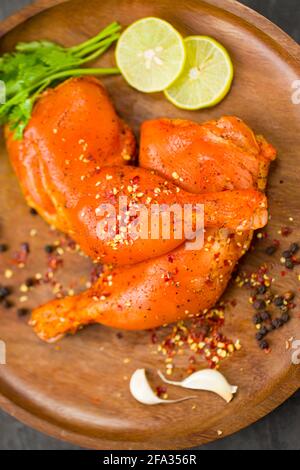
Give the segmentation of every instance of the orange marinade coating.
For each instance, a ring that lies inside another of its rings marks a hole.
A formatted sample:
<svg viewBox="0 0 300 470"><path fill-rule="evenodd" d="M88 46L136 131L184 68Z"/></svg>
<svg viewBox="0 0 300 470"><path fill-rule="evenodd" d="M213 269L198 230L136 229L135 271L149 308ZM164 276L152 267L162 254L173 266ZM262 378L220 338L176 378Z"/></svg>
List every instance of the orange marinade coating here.
<svg viewBox="0 0 300 470"><path fill-rule="evenodd" d="M172 225L170 240L160 237L134 240L118 230L109 238L101 239L97 229L103 217L99 215L100 204L111 203L117 211L119 196L127 196L131 210L137 204L148 206L153 203L171 205L175 203L183 208L184 204L205 204L205 226L235 229L255 229L265 225L267 216L265 197L251 187L238 192L214 193L201 196L186 192L164 176L147 169L125 166L135 153L135 142L132 132L118 117L107 94L101 84L93 78L75 78L67 81L52 90L45 92L34 108L33 114L22 141L15 141L12 134L7 130L7 146L14 166L28 201L49 222L70 235L87 255L100 262L121 265L137 263L169 252L182 244L185 239L184 234L174 237ZM149 122L153 140L157 139L155 122ZM127 225L133 224L128 216ZM146 139L142 131L142 142ZM233 159L235 150L232 146ZM195 125L201 130L203 126Z"/></svg>
<svg viewBox="0 0 300 470"><path fill-rule="evenodd" d="M74 333L82 326L93 323L101 323L112 327L132 330L139 329L152 328L198 314L202 311L213 306L225 290L237 261L248 250L253 232L234 233L224 230L208 229L205 235L205 247L201 250L186 250L184 244L167 254L133 265L106 270L92 288L77 296L53 301L35 310L32 316L32 325L41 339L48 341L55 340L67 333ZM250 142L254 138L255 158L258 163L253 165L252 184L249 177L245 180L235 178L240 166L243 174L244 167L238 154L231 185L240 189L258 187L265 189L269 166L276 154L275 150L261 137L251 137ZM198 153L188 153L186 159L190 164L185 165L186 181L176 180L177 184L190 191L205 192L206 181L211 177L211 168L203 166L201 175L202 181L196 191L192 174L197 165ZM228 127L234 126L230 134L230 143L233 147L233 159L237 147L244 145L247 154L247 139L254 134L238 118L222 118L223 126L229 120ZM180 156L186 142L184 137L174 149L175 154L173 164L167 167L156 165L156 170L167 178L172 179L175 171L180 175L180 169L177 164L176 148ZM218 191L224 189L224 177L214 183L213 190ZM222 174L223 162L216 157L214 167ZM153 157L147 155L142 145L141 164ZM156 158L162 161L166 152L162 144ZM155 131L162 120L152 121ZM168 121L172 128L177 122L181 126L182 121ZM217 121L205 125L219 128ZM168 131L166 131L164 142L168 147ZM195 127L195 123L184 122L187 128L189 124ZM141 142L145 142L142 128Z"/></svg>

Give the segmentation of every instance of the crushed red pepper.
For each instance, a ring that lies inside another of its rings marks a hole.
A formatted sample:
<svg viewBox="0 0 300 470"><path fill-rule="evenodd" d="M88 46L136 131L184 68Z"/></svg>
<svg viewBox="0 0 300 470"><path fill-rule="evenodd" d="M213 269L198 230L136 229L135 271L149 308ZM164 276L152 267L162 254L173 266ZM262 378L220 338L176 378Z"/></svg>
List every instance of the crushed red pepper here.
<svg viewBox="0 0 300 470"><path fill-rule="evenodd" d="M192 352L188 359L187 373L191 374L196 371L198 359L205 359L209 368L217 369L223 359L230 356L235 351L241 349L241 345L239 340L233 341L228 338L220 331L224 324L224 306L220 305L205 314L187 321L189 322L180 321L173 327L171 332L166 335L158 345L157 351L165 356L166 374L171 375L175 366L174 361L176 357L186 351ZM156 344L157 340L156 333L151 332L151 338L152 344Z"/></svg>

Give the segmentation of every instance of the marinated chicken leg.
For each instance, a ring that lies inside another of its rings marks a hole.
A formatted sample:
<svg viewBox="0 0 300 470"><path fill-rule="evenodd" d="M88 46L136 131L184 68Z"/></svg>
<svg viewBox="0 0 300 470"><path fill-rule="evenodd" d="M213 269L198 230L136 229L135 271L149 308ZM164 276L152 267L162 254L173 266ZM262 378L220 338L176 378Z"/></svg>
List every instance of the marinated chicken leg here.
<svg viewBox="0 0 300 470"><path fill-rule="evenodd" d="M215 230L210 229L206 231L204 248L200 250L187 250L185 244L162 256L132 265L106 270L92 288L77 296L53 301L41 307L33 312L32 325L41 339L48 341L55 340L67 333L74 333L81 327L88 324L99 323L122 329L140 329L151 328L199 314L213 306L225 290L237 261L248 250L252 237L252 231L237 233L222 229ZM215 181L211 174L211 167L202 165L199 182L193 177L199 157L197 151L185 153L189 165L183 165L183 156L182 151L188 138L193 142L194 134L180 138L180 133L175 147L172 163L166 165L162 163L168 150L168 130L166 130L165 139L161 138L161 144L155 151L155 156L144 146L145 142L142 130L141 163L145 165L152 158L160 163L153 165L160 174L170 179L184 167L185 178L177 177L177 184L190 191L205 193L207 181L211 181L213 189L217 191L225 190L225 182L232 189L257 188L265 189L269 164L275 157L275 150L261 137L255 138L251 132L241 121L235 118L222 118L230 121L230 139L226 140L228 149L232 146L232 155L235 171L223 177L223 158L215 157L210 146L215 174L221 176ZM242 147L247 155L253 154L253 172L246 178L239 178L239 169L242 176L246 173L242 157ZM219 133L219 120L203 125ZM181 169L177 163L176 152L182 154ZM183 121L172 121L170 125L182 127ZM185 122L185 127L196 127L194 123ZM239 149L236 160L234 160L237 148Z"/></svg>

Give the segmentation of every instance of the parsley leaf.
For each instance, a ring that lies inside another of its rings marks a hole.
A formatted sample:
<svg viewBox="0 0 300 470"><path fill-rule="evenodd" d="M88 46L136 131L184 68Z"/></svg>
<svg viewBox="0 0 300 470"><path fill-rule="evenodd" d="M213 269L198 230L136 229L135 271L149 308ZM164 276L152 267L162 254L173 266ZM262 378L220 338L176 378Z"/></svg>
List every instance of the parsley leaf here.
<svg viewBox="0 0 300 470"><path fill-rule="evenodd" d="M22 138L24 130L29 122L34 104L40 95L47 87L55 85L68 78L84 75L106 75L119 73L118 68L81 68L84 64L99 57L119 38L121 26L115 22L103 29L99 34L76 46L67 48L46 40L18 43L13 53L5 53L0 59L0 78L5 84L7 102L0 106L0 123L9 125L10 129L14 131L14 136L17 140Z"/></svg>

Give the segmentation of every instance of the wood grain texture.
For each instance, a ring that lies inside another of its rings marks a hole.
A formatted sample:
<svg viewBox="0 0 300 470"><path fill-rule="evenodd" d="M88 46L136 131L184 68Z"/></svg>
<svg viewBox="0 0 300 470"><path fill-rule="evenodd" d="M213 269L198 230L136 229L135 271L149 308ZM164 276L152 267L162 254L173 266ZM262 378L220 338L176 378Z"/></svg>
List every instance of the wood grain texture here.
<svg viewBox="0 0 300 470"><path fill-rule="evenodd" d="M241 337L245 348L222 368L231 381L240 383L241 391L237 399L228 407L206 394L201 395L201 406L195 412L189 402L168 408L146 409L131 401L124 376L128 377L135 367L148 366L152 369L162 365L159 360L149 354L147 333L127 333L121 342L117 340L115 332L100 327L90 328L75 338L65 339L59 352L38 342L26 325L4 311L1 334L10 348L9 364L1 372L0 386L2 406L20 419L55 436L95 448L176 448L195 445L216 438L217 429L222 429L225 435L239 429L265 414L287 398L299 385L299 369L290 365L290 354L285 349L285 340L299 332L299 322L295 319L278 337L272 354L262 358L254 343L250 323L251 312L245 295L230 292L240 300L226 323L231 335ZM221 6L225 4L232 14L202 2L177 2L171 13L169 3L165 1L156 6L151 2L134 1L129 12L125 2L73 1L42 13L19 27L3 38L1 46L4 50L11 48L16 40L47 37L69 45L94 33L118 12L118 19L124 24L149 14L156 14L169 20L185 34L199 32L214 35L231 50L238 73L231 95L217 108L206 112L190 113L176 110L160 96L150 97L132 91L118 78L107 79L106 84L121 114L137 131L141 120L162 115L192 118L200 121L220 114L233 113L240 115L255 129L265 134L279 149L280 160L273 172L269 191L273 216L270 230L274 237L291 212L296 219L299 208L293 197L295 189L299 183L297 174L291 169L299 157L299 108L291 104L291 82L299 76L299 65L295 58L299 52L297 45L271 24L233 2L215 1L209 3ZM3 166L1 170L3 235L17 245L33 225L7 161L3 160ZM36 220L39 235L35 248L39 251L49 237L47 228L42 221ZM246 257L247 267L256 266L265 258L261 250ZM296 279L282 280L282 288L297 288ZM22 221L23 230L13 234L11 227L16 219ZM1 24L2 32L21 21L20 18ZM32 260L31 270L39 270L39 258ZM121 360L129 355L132 361L126 367ZM71 269L82 272L82 263L74 260L78 264ZM109 382L107 370L117 370ZM116 390L121 390L121 397L112 397ZM72 17L66 13L72 2ZM279 186L280 178L285 178L286 184ZM92 403L95 396L101 400L99 404ZM77 364L72 371L70 363ZM294 236L300 236L297 228Z"/></svg>

